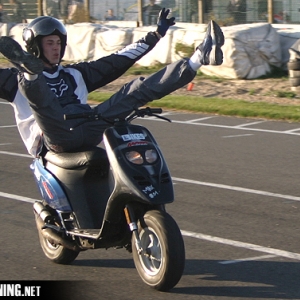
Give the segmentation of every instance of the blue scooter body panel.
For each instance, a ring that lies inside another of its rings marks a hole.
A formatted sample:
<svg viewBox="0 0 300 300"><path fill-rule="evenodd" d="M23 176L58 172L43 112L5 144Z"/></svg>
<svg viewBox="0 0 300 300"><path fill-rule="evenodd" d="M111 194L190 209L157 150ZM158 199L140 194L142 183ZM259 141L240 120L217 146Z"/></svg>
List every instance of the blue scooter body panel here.
<svg viewBox="0 0 300 300"><path fill-rule="evenodd" d="M43 199L46 201L49 206L56 210L64 212L68 212L72 211L71 207L65 194L60 185L53 175L44 167L40 159L36 158L30 166L30 168L34 174L35 180L39 189Z"/></svg>

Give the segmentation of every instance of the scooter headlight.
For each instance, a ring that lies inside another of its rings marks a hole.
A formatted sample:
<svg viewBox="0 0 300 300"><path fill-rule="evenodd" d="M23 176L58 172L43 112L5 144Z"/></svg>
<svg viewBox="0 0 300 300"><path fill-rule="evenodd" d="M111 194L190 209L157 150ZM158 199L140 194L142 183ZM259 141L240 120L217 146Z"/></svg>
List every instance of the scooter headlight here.
<svg viewBox="0 0 300 300"><path fill-rule="evenodd" d="M148 149L150 150L146 150L145 153L145 158L148 163L154 163L157 159L158 156L156 151L153 149Z"/></svg>
<svg viewBox="0 0 300 300"><path fill-rule="evenodd" d="M139 152L135 151L130 151L125 153L126 157L131 163L140 165L143 164L144 161L142 156Z"/></svg>
<svg viewBox="0 0 300 300"><path fill-rule="evenodd" d="M129 151L125 153L127 160L134 164L140 165L144 163L148 163L151 164L155 162L157 160L158 156L157 151L154 149L149 149L145 151L144 155L137 151Z"/></svg>

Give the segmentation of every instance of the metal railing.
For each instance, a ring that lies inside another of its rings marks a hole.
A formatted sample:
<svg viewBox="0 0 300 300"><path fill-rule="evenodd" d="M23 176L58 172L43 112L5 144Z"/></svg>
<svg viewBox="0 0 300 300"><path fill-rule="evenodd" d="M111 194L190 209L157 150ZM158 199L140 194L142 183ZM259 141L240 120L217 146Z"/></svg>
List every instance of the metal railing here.
<svg viewBox="0 0 300 300"><path fill-rule="evenodd" d="M211 19L217 20L223 26L238 24L263 22L274 23L287 23L300 24L300 2L292 0L185 0L156 0L156 5L170 8L172 15L176 17L176 22L201 23L205 23ZM104 22L108 20L119 21L134 21L138 24L143 25L156 22L157 12L154 10L153 16L149 16L149 11L145 10L145 6L149 4L149 0L112 0L108 1L88 0L16 0L22 4L19 7L24 11L27 20L33 19L38 16L43 15L51 15L70 23L81 22ZM2 16L3 22L11 22L16 19L16 6L11 3L15 0L2 0L3 11ZM108 10L113 10L113 15L108 16Z"/></svg>

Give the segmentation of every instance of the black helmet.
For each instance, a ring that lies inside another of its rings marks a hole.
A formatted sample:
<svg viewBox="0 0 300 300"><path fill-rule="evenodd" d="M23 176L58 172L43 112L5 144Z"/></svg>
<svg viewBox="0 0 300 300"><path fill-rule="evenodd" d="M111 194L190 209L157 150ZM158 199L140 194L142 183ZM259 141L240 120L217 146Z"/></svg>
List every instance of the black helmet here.
<svg viewBox="0 0 300 300"><path fill-rule="evenodd" d="M37 57L44 58L41 46L41 38L45 36L54 35L58 35L61 40L61 51L60 60L64 55L66 46L67 38L67 32L65 27L62 22L61 22L55 18L48 16L42 16L34 19L28 26L23 29L22 37L25 42L27 51Z"/></svg>

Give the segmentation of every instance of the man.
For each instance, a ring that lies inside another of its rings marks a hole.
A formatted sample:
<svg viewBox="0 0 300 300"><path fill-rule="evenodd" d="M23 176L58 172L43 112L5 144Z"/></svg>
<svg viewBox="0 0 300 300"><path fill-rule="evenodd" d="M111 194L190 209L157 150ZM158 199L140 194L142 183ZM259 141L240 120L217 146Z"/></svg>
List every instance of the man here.
<svg viewBox="0 0 300 300"><path fill-rule="evenodd" d="M117 20L117 18L114 14L114 13L113 9L108 9L106 16L105 14L105 19L106 21L110 21Z"/></svg>
<svg viewBox="0 0 300 300"><path fill-rule="evenodd" d="M55 18L58 18L59 16L59 0L43 0L43 6L42 4L43 10L43 14L46 16L51 16Z"/></svg>
<svg viewBox="0 0 300 300"><path fill-rule="evenodd" d="M4 4L0 3L0 23L6 23L7 21L7 16L3 9L3 5Z"/></svg>
<svg viewBox="0 0 300 300"><path fill-rule="evenodd" d="M246 0L230 0L227 7L227 10L232 16L235 24L242 24L246 23L246 15L247 5Z"/></svg>
<svg viewBox="0 0 300 300"><path fill-rule="evenodd" d="M79 22L83 22L87 21L87 17L84 8L84 1L82 0L74 0L70 1L69 9L69 13L67 22L71 24L74 23Z"/></svg>
<svg viewBox="0 0 300 300"><path fill-rule="evenodd" d="M145 26L151 25L155 25L156 23L157 16L161 9L161 8L159 5L155 4L155 0L149 0L149 4L147 6L143 7L143 21Z"/></svg>
<svg viewBox="0 0 300 300"><path fill-rule="evenodd" d="M10 4L12 9L13 14L12 15L10 18L10 21L14 23L27 23L26 14L26 13L22 4L22 3L16 0L10 0Z"/></svg>
<svg viewBox="0 0 300 300"><path fill-rule="evenodd" d="M82 119L64 121L64 114L78 113L92 110L96 113L100 113L102 117L110 120L125 117L135 109L144 105L148 102L159 99L190 82L194 77L201 65L220 65L224 59L221 47L224 43L224 37L220 28L215 22L211 21L208 26L204 41L199 45L190 59L183 59L171 64L159 71L146 78L140 77L126 84L117 92L104 102L92 109L87 103L88 93L117 79L137 61L152 49L165 34L170 26L174 25L174 18L167 18L169 11L164 9L159 14L156 32L149 32L145 37L113 54L91 62L83 62L65 66L59 65L64 54L67 40L67 33L63 24L56 19L47 16L35 18L23 31L23 37L28 53L24 51L18 43L9 37L0 37L0 52L19 69L0 69L0 97L10 102L14 108L16 120L20 134L30 154L37 157L43 145L49 150L56 152L76 151L88 147L98 145L102 138L103 132L109 125L103 120L82 123Z"/></svg>
<svg viewBox="0 0 300 300"><path fill-rule="evenodd" d="M69 0L59 0L58 5L59 11L59 15L60 19L64 20L64 22L66 22L68 18L69 10Z"/></svg>

